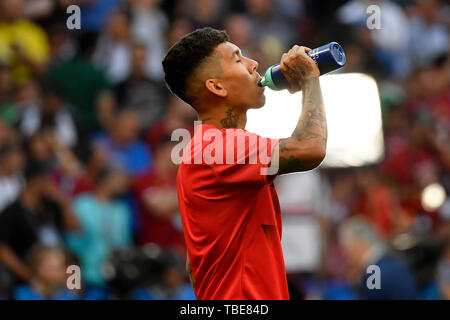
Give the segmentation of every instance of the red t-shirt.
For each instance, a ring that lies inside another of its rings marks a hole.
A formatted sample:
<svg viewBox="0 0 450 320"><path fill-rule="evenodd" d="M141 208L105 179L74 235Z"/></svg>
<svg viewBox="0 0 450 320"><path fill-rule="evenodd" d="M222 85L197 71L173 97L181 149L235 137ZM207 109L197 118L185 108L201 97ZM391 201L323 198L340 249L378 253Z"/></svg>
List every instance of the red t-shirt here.
<svg viewBox="0 0 450 320"><path fill-rule="evenodd" d="M156 216L149 210L145 204L145 198L148 193L158 193L159 191L172 192L173 189L176 193L175 179L174 175L170 176L164 175L163 177L159 177L154 173L148 173L138 177L133 181L133 189L134 193L137 197L138 201L140 216L140 229L139 240L140 244L154 243L163 248L169 248L181 251L182 256L186 254L186 249L184 243L183 233L175 228L172 219L166 219Z"/></svg>
<svg viewBox="0 0 450 320"><path fill-rule="evenodd" d="M197 299L289 299L285 268L281 244L281 213L277 195L273 183L274 175L264 175L260 173L269 166L271 154L279 140L264 138L241 129L218 129L211 125L198 125L194 136L184 151L177 177L178 198L185 240L196 284L195 291ZM212 157L221 158L223 163L211 163Z"/></svg>

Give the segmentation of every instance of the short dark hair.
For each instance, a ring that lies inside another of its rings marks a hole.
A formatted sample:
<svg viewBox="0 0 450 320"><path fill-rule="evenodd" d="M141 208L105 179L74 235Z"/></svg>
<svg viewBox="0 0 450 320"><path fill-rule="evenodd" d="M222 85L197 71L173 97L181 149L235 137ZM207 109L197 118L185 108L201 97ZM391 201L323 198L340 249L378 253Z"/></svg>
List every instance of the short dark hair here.
<svg viewBox="0 0 450 320"><path fill-rule="evenodd" d="M30 182L32 180L36 178L39 178L47 176L49 172L49 168L48 167L44 162L40 161L31 161L29 162L28 162L24 171L24 175L26 182Z"/></svg>
<svg viewBox="0 0 450 320"><path fill-rule="evenodd" d="M188 82L190 77L204 60L211 55L217 46L229 40L228 34L224 31L219 30L208 27L205 27L194 31L188 34L170 48L162 62L165 75L165 80L170 90L181 99L190 104L192 103L189 98L186 92Z"/></svg>

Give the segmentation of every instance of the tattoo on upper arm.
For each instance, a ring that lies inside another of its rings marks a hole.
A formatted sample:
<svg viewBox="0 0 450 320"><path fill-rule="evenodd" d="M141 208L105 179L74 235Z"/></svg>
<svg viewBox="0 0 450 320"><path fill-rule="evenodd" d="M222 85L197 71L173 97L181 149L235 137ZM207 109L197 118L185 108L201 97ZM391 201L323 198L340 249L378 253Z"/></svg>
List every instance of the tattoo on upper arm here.
<svg viewBox="0 0 450 320"><path fill-rule="evenodd" d="M302 171L306 169L302 166L301 161L297 158L291 155L287 160L285 157L280 156L279 161L279 166L280 170L279 174L281 174L296 171Z"/></svg>

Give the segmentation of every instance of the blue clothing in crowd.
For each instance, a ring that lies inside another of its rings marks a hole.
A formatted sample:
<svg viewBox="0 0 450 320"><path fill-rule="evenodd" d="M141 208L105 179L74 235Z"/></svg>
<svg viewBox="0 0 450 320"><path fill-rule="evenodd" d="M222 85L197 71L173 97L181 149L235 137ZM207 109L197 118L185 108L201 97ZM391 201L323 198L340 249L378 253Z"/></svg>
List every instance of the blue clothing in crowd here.
<svg viewBox="0 0 450 320"><path fill-rule="evenodd" d="M123 170L130 175L135 175L147 173L152 168L153 162L153 158L151 152L143 142L137 140L126 145L118 145L109 137L105 133L96 134L95 140L95 144L105 151L109 158L112 166Z"/></svg>
<svg viewBox="0 0 450 320"><path fill-rule="evenodd" d="M81 11L81 26L82 30L93 32L99 32L105 24L109 14L114 7L117 6L120 0L98 0L86 5L82 6Z"/></svg>
<svg viewBox="0 0 450 320"><path fill-rule="evenodd" d="M389 255L385 255L379 259L374 265L377 265L380 269L380 288L375 288L369 289L367 285L367 279L374 273L368 273L364 272L360 288L360 298L364 300L413 300L417 298L415 280L412 272L408 265L396 257Z"/></svg>
<svg viewBox="0 0 450 320"><path fill-rule="evenodd" d="M45 297L36 291L32 286L26 285L18 285L14 290L14 299L17 300L75 300L78 298L68 290L64 289L58 291L51 297Z"/></svg>
<svg viewBox="0 0 450 320"><path fill-rule="evenodd" d="M162 296L150 290L143 288L139 288L134 290L133 295L134 300L196 300L196 297L191 285L186 283L186 284L181 285L178 289L173 295L169 296Z"/></svg>
<svg viewBox="0 0 450 320"><path fill-rule="evenodd" d="M105 284L105 280L101 270L101 266L110 253L112 249L131 246L132 242L131 221L131 214L129 209L121 200L116 200L109 202L102 202L89 194L85 194L76 198L74 202L74 211L80 223L82 230L78 232L68 234L65 239L68 247L77 255L80 260L83 280L89 285L97 285L101 286Z"/></svg>

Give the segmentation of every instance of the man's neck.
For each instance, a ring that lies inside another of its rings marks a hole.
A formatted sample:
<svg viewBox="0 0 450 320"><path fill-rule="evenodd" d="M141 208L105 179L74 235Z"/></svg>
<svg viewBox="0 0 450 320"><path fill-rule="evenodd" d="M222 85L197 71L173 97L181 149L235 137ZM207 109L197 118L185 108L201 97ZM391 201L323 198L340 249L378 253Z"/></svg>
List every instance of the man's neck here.
<svg viewBox="0 0 450 320"><path fill-rule="evenodd" d="M202 121L203 124L210 124L220 129L225 128L239 128L244 129L247 121L246 112L245 112L231 108L227 108L225 109L214 110L207 112L200 112L198 118L199 121Z"/></svg>

